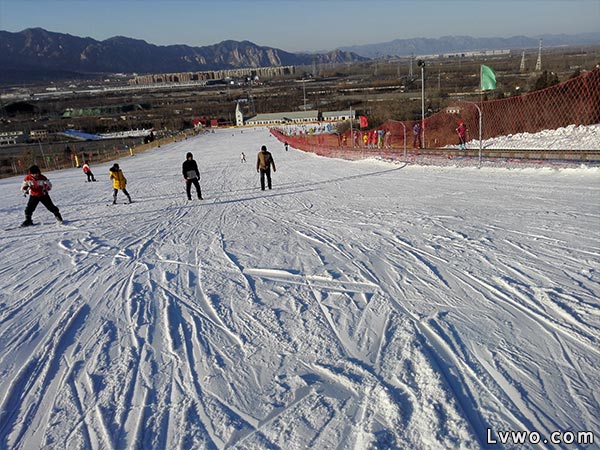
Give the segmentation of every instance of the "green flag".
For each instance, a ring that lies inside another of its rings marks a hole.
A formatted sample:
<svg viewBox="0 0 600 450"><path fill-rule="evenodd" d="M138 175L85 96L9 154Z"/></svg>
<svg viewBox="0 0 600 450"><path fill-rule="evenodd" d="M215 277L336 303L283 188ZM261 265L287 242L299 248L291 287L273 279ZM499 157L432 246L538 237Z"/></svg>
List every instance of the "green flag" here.
<svg viewBox="0 0 600 450"><path fill-rule="evenodd" d="M485 65L481 65L481 91L496 90L496 75L493 69Z"/></svg>

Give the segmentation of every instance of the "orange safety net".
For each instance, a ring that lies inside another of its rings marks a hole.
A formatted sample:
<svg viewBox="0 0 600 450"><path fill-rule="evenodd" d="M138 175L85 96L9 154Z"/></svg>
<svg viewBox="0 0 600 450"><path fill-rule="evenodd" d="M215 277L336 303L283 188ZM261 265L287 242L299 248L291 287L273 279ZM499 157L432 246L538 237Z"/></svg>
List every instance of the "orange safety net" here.
<svg viewBox="0 0 600 450"><path fill-rule="evenodd" d="M479 140L481 134L482 140L522 133L535 133L545 130L552 130L571 125L591 125L600 123L600 68L596 68L582 75L551 87L519 96L498 100L475 102L459 101L441 111L426 118L424 122L424 140L422 147L439 148L458 145L457 126L461 120L467 125L467 141ZM349 130L340 135L302 133L288 134L283 130L273 130L273 134L281 140L286 141L293 147L323 155L354 159L381 154L415 152L413 129L416 121L388 121L373 130ZM382 129L384 138L374 144L365 143L364 135ZM598 142L591 144L594 148L580 150L600 150L600 136ZM515 140L514 146L518 145L519 140Z"/></svg>

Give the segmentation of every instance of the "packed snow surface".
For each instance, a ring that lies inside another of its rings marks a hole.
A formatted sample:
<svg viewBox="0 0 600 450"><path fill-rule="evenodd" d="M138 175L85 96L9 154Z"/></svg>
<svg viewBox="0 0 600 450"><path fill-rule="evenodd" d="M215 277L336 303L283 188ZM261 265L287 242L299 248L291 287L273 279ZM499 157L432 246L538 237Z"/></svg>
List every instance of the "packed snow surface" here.
<svg viewBox="0 0 600 450"><path fill-rule="evenodd" d="M546 130L536 133L529 133L525 132L512 135L501 136L481 141L482 148L491 149L519 149L542 150L600 150L600 124L582 126L570 125L553 130ZM467 144L467 148L479 148L479 139L474 139L478 132L476 129L470 132L471 139Z"/></svg>
<svg viewBox="0 0 600 450"><path fill-rule="evenodd" d="M600 422L600 169L531 169L427 167L368 160L357 162L327 159L284 147L262 128L207 133L119 161L135 203L111 205L110 163L91 166L99 183L87 183L80 168L47 173L54 185L51 195L67 223L61 227L41 204L34 214L35 227L20 229L26 199L19 194L21 178L0 179L1 210L0 223L0 449L46 449L459 449L498 448L580 448L564 444L499 444L504 431L530 431L544 441L557 431L582 440L580 432L595 432L595 443L582 448L598 448ZM180 166L190 150L200 165L203 200L186 200ZM272 190L260 191L255 165L257 150L265 143L272 152L277 166ZM250 162L239 162L242 150Z"/></svg>

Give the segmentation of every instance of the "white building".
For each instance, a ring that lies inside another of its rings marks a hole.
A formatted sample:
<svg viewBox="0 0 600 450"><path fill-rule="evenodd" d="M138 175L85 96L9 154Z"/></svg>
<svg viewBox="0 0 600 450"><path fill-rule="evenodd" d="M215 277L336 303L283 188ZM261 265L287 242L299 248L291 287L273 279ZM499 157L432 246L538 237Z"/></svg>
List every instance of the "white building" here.
<svg viewBox="0 0 600 450"><path fill-rule="evenodd" d="M48 138L48 131L44 129L40 129L38 130L31 130L30 134L30 138L33 140L44 140Z"/></svg>
<svg viewBox="0 0 600 450"><path fill-rule="evenodd" d="M243 126L244 124L244 119L243 114L241 110L240 105L239 103L236 103L235 117L236 121L236 126Z"/></svg>
<svg viewBox="0 0 600 450"><path fill-rule="evenodd" d="M274 125L290 123L297 123L314 122L318 121L319 113L317 110L308 110L306 111L284 112L263 114L259 114L247 120L245 125Z"/></svg>
<svg viewBox="0 0 600 450"><path fill-rule="evenodd" d="M336 122L343 121L356 118L356 112L353 110L343 110L345 111L340 111L322 112L322 120L328 122Z"/></svg>
<svg viewBox="0 0 600 450"><path fill-rule="evenodd" d="M259 114L245 121L246 125L272 125L319 122L338 122L356 118L356 112L351 110L324 112L321 113L317 110L308 110L306 111L282 112L277 113ZM239 104L236 107L236 123L240 127L240 120L238 117ZM240 111L241 123L244 122Z"/></svg>
<svg viewBox="0 0 600 450"><path fill-rule="evenodd" d="M0 146L14 145L16 144L18 139L23 135L23 131L9 131L5 132L0 132Z"/></svg>

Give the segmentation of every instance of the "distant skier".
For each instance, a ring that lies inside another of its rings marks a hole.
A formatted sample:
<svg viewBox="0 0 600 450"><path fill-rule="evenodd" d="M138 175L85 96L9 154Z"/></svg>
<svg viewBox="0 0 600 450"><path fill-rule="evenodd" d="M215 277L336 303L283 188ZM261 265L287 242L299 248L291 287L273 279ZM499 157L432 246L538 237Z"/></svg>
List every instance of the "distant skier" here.
<svg viewBox="0 0 600 450"><path fill-rule="evenodd" d="M284 145L285 147L285 151L289 151L288 150L289 145L287 141L286 141Z"/></svg>
<svg viewBox="0 0 600 450"><path fill-rule="evenodd" d="M87 175L87 182L97 181L94 176L90 168L88 161L86 159L82 168L84 173Z"/></svg>
<svg viewBox="0 0 600 450"><path fill-rule="evenodd" d="M458 126L456 129L457 134L459 138L459 144L458 148L461 149L466 149L466 140L467 128L463 121L460 121Z"/></svg>
<svg viewBox="0 0 600 450"><path fill-rule="evenodd" d="M268 188L270 189L272 188L271 175L271 166L274 172L276 172L275 164L271 153L267 149L266 145L262 145L260 153L259 151L257 157L257 162L256 167L257 173L260 173L261 190L265 191L265 176L266 176Z"/></svg>
<svg viewBox="0 0 600 450"><path fill-rule="evenodd" d="M247 161L246 162L246 157L244 152L241 152L240 158L241 162L242 163L246 163Z"/></svg>
<svg viewBox="0 0 600 450"><path fill-rule="evenodd" d="M384 145L386 149L391 149L391 132L392 131L388 130L385 132L384 139Z"/></svg>
<svg viewBox="0 0 600 450"><path fill-rule="evenodd" d="M29 199L25 211L25 220L21 226L23 227L33 225L32 216L37 206L40 202L52 213L60 224L63 220L58 207L54 205L48 193L52 187L51 182L41 173L40 168L36 165L32 165L28 171L28 175L24 178L21 189L25 196L29 193Z"/></svg>
<svg viewBox="0 0 600 450"><path fill-rule="evenodd" d="M186 161L183 162L182 167L182 173L186 183L186 192L188 200L191 200L191 189L192 183L195 187L198 199L202 200L203 198L201 193L201 189L199 184L199 180L200 176L198 168L197 163L193 158L193 154L189 151L186 155Z"/></svg>
<svg viewBox="0 0 600 450"><path fill-rule="evenodd" d="M421 124L422 123L418 122L414 124L413 129L413 147L414 149L418 149L422 147L421 139L422 129Z"/></svg>
<svg viewBox="0 0 600 450"><path fill-rule="evenodd" d="M127 197L129 203L132 203L131 197L127 191L126 188L127 181L122 171L117 163L116 163L109 169L110 173L110 178L113 182L113 189L114 187L113 196L113 204L116 204L118 190L122 190Z"/></svg>

